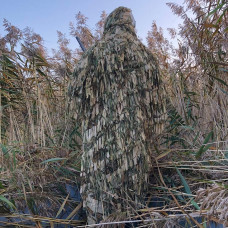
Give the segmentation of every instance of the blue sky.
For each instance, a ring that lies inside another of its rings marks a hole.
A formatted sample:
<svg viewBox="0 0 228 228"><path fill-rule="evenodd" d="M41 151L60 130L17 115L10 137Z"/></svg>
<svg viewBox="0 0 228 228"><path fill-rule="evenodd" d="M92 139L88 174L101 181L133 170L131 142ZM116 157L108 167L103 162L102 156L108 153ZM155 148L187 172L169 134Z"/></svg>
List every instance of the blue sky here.
<svg viewBox="0 0 228 228"><path fill-rule="evenodd" d="M182 4L184 0L36 0L1 0L0 15L0 35L4 34L2 23L4 17L13 24L23 30L27 26L32 28L35 32L40 34L43 38L45 42L44 45L50 49L53 48L57 48L57 35L56 31L58 30L64 33L69 37L69 21L75 21L74 17L77 12L80 11L89 18L88 25L92 30L94 28L97 21L99 20L102 9L109 13L119 6L125 6L131 8L136 21L136 27L139 37L142 38L145 44L145 38L151 27L153 20L155 20L159 26L164 29L171 27L177 27L180 22L180 19L172 13L168 6L166 6L166 2L174 2L180 4ZM77 41L72 39L71 47L78 47Z"/></svg>

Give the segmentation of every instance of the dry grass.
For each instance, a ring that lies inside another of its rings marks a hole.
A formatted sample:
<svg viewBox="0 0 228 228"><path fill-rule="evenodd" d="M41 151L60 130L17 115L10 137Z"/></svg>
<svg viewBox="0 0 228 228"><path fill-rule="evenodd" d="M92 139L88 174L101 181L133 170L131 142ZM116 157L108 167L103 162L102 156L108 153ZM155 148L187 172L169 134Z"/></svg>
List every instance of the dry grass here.
<svg viewBox="0 0 228 228"><path fill-rule="evenodd" d="M154 155L151 159L154 165L148 185L149 192L147 202L141 209L133 214L117 212L105 220L100 227L120 227L130 220L141 227L178 227L181 219L185 218L188 223L192 223L201 228L207 221L213 220L227 225L228 192L227 188L228 178L228 150L227 139L228 135L227 94L227 57L221 56L222 51L227 52L227 46L225 42L227 38L227 16L217 24L217 20L225 9L226 5L219 9L207 19L207 24L201 16L203 8L197 8L196 1L188 0L186 4L195 11L198 21L188 21L181 9L171 5L175 12L185 18L184 24L180 31L184 41L176 52L176 60L170 63L169 50L160 52L159 47L169 47L165 39L159 44L155 34L162 40L159 31L154 31L150 47L161 60L161 72L166 83L166 88L168 96L168 111L169 117L166 129L160 140L164 143L154 151ZM24 47L24 53L11 53L2 49L0 53L0 63L1 87L0 100L1 104L0 115L0 214L9 220L0 223L4 226L11 225L15 227L44 227L48 225L52 227L57 224L71 224L72 226L85 227L85 221L74 221L73 219L82 205L69 197L66 188L66 183L76 186L80 181L79 175L80 169L81 143L73 108L69 106L67 90L68 81L73 67L70 62L61 63L48 61L41 52L35 52L28 47ZM63 220L55 217L69 207L72 212L69 218ZM205 12L207 16L216 6L207 5ZM131 207L130 211L134 211L134 204L123 199L127 207ZM201 223L196 218L201 216L205 219ZM188 53L182 50L186 45L189 49ZM216 29L211 25L217 25ZM157 46L153 47L153 41Z"/></svg>

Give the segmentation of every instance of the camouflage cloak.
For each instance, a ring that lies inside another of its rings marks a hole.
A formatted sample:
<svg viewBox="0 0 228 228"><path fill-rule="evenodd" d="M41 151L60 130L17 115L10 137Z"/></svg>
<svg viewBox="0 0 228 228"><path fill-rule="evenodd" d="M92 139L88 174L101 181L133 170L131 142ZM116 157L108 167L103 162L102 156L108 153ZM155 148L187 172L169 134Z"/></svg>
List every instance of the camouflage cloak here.
<svg viewBox="0 0 228 228"><path fill-rule="evenodd" d="M165 118L164 92L159 75L157 63L150 51L140 42L135 33L135 22L130 10L120 6L108 16L105 25L102 39L86 52L76 66L71 86L72 93L76 100L77 115L81 122L83 141L83 153L81 167L81 174L82 180L81 191L88 218L88 223L97 223L112 213L118 211L132 211L142 206L146 194L148 174L150 167L151 147L158 134L162 131Z"/></svg>

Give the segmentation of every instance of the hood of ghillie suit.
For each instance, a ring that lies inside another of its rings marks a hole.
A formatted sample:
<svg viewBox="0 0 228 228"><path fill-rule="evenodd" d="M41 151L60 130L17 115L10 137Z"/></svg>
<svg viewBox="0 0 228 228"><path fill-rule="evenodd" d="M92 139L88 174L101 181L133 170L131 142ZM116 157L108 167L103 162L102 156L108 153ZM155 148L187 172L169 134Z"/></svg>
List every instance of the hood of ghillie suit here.
<svg viewBox="0 0 228 228"><path fill-rule="evenodd" d="M102 34L106 35L108 33L116 33L116 30L125 30L123 31L129 32L136 36L135 27L136 23L134 18L130 9L125 7L120 7L116 9L111 13L110 13L105 22L104 29L104 33Z"/></svg>

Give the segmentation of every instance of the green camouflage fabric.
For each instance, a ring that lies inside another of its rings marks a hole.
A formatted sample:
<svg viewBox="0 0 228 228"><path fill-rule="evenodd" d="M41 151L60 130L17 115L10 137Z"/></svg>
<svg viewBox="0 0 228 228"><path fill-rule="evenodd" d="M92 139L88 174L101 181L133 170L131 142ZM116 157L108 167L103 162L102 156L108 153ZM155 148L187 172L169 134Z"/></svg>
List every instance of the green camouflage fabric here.
<svg viewBox="0 0 228 228"><path fill-rule="evenodd" d="M131 213L132 211L142 207L147 189L148 173L151 168L151 149L157 135L162 132L165 119L165 106L164 91L159 74L157 63L150 51L137 38L135 30L135 22L130 9L119 7L108 16L105 25L102 39L86 52L76 66L71 86L71 91L77 105L77 115L82 124L83 152L81 167L81 192L83 200L83 205L86 210L89 224L97 223L116 211L123 211Z"/></svg>

